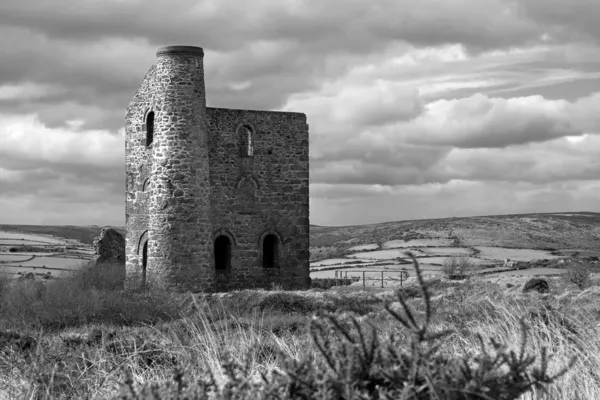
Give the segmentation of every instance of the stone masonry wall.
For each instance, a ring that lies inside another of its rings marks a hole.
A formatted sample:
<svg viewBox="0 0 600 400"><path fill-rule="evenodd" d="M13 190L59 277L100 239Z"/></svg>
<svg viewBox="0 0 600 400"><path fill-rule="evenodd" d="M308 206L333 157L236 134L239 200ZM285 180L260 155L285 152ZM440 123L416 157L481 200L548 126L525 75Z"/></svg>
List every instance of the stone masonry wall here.
<svg viewBox="0 0 600 400"><path fill-rule="evenodd" d="M126 223L127 228L126 239L126 272L129 283L134 286L139 285L136 281L142 274L142 255L143 241L147 239L147 232L149 224L148 203L149 186L148 181L152 167L152 149L145 146L146 138L146 130L144 120L146 113L154 109L154 93L152 84L157 67L151 66L136 94L127 109L125 126L126 130Z"/></svg>
<svg viewBox="0 0 600 400"><path fill-rule="evenodd" d="M183 46L171 46L159 50L154 85L156 96L155 132L152 153L153 161L150 179L151 190L149 201L148 261L147 272L148 279L179 290L199 290L211 288L214 275L212 269L212 248L210 218L210 192L203 61L203 51L199 48Z"/></svg>
<svg viewBox="0 0 600 400"><path fill-rule="evenodd" d="M309 272L309 195L308 154L308 127L305 114L278 112L207 108L209 127L211 200L213 239L223 230L233 237L231 270L217 273L219 290L255 287L270 288L272 283L279 283L285 288L307 288ZM270 231L274 232L281 238L279 269L265 269L262 265L262 236ZM240 129L244 123L253 127L253 156L245 157L240 154Z"/></svg>

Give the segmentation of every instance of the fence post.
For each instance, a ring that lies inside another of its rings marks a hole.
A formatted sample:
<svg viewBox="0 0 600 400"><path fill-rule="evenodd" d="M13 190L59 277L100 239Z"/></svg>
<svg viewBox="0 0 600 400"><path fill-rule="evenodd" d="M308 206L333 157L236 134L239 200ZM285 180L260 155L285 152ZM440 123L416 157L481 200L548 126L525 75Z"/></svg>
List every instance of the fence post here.
<svg viewBox="0 0 600 400"><path fill-rule="evenodd" d="M404 275L401 271L400 277L401 285L401 289L403 285L403 277Z"/></svg>
<svg viewBox="0 0 600 400"><path fill-rule="evenodd" d="M363 287L367 288L366 287L365 274L365 273L364 269L362 272L363 278Z"/></svg>
<svg viewBox="0 0 600 400"><path fill-rule="evenodd" d="M385 272L381 271L381 287L384 288L384 273Z"/></svg>

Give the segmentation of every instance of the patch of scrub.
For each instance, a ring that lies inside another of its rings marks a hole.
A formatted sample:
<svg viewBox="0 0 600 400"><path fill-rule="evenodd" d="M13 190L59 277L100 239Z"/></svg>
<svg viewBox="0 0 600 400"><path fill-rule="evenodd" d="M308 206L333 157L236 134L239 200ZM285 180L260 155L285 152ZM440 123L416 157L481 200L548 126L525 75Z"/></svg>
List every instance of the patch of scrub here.
<svg viewBox="0 0 600 400"><path fill-rule="evenodd" d="M443 247L442 247L433 247L429 248L425 248L421 250L427 254L438 255L469 255L473 252L470 249L466 248Z"/></svg>
<svg viewBox="0 0 600 400"><path fill-rule="evenodd" d="M318 247L311 247L310 250L310 260L312 260L320 258L335 257L337 255L338 251L337 247L329 246L330 247L324 246L320 246Z"/></svg>
<svg viewBox="0 0 600 400"><path fill-rule="evenodd" d="M413 252L417 256L422 255L426 255L420 250L402 248L404 249L395 249L383 250L368 252L357 253L346 256L352 258L366 259L379 260L394 259L399 258L408 258L408 256L404 253L409 250Z"/></svg>
<svg viewBox="0 0 600 400"><path fill-rule="evenodd" d="M432 238L430 239L415 239L407 241L401 240L393 240L382 243L382 249L404 248L415 247L438 246L451 246L455 240L447 238Z"/></svg>
<svg viewBox="0 0 600 400"><path fill-rule="evenodd" d="M24 241L20 239L28 240L34 242L49 244L55 244L62 245L67 244L67 241L64 239L48 236L32 234L15 232L0 231L0 243L4 239L15 239L21 242Z"/></svg>
<svg viewBox="0 0 600 400"><path fill-rule="evenodd" d="M362 244L364 245L359 245L351 247L352 248L346 249L349 251L360 251L371 250L375 250L379 248L379 245L377 244Z"/></svg>
<svg viewBox="0 0 600 400"><path fill-rule="evenodd" d="M25 267L39 267L44 266L51 268L59 268L72 269L80 266L85 260L74 258L45 257L36 257L35 259L19 264Z"/></svg>
<svg viewBox="0 0 600 400"><path fill-rule="evenodd" d="M565 256L570 256L574 253L577 252L580 258L581 257L600 256L600 251L587 250L579 249L560 249L556 250L558 251Z"/></svg>
<svg viewBox="0 0 600 400"><path fill-rule="evenodd" d="M483 246L476 246L475 248L479 250L478 258L502 261L507 258L513 261L529 261L543 259L553 259L560 258L560 256L553 256L549 251L533 249L515 249L499 247Z"/></svg>
<svg viewBox="0 0 600 400"><path fill-rule="evenodd" d="M38 267L28 267L10 266L6 266L8 267L3 267L2 271L10 276L14 278L19 278L19 271L23 275L31 272L32 273L36 274L36 279L41 279L40 275L46 275L49 271L51 276L55 278L58 277L64 276L71 271L67 269L59 270L54 269L50 270Z"/></svg>

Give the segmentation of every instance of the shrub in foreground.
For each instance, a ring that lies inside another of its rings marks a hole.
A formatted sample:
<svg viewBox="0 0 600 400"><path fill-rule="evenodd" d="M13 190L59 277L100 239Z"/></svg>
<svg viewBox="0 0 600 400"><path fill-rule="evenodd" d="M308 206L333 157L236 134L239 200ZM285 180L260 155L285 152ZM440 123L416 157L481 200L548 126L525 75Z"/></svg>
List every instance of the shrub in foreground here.
<svg viewBox="0 0 600 400"><path fill-rule="evenodd" d="M405 335L390 334L384 338L380 337L375 326L361 323L355 317L347 318L325 313L311 321L310 330L316 352L309 352L300 361L280 353L282 367L269 375L264 374L257 379L251 375L250 358L240 362L229 358L222 366L228 379L223 387L218 386L211 371L207 370L204 377L194 382L186 382L184 373L177 371L170 383L145 385L138 389L130 375L121 387L120 399L173 399L177 398L260 399L514 399L534 389L544 391L573 365L574 359L555 375L548 375L548 356L544 347L540 356L540 367L534 366L537 357L525 354L527 330L523 320L521 345L518 352L510 350L502 344L490 339L491 350L478 335L481 346L480 354L476 356L448 357L439 352L440 340L452 332L448 331L432 333L429 329L432 313L429 291L424 282L417 260L409 253L414 262L425 310L425 318L415 315L399 292L397 298L403 311L388 303L385 310L409 333Z"/></svg>
<svg viewBox="0 0 600 400"><path fill-rule="evenodd" d="M591 279L590 281L591 271L587 265L578 263L573 265L568 266L566 274L569 281L573 283L583 290L590 285Z"/></svg>
<svg viewBox="0 0 600 400"><path fill-rule="evenodd" d="M531 278L524 284L523 291L524 292L536 291L540 293L546 293L550 292L550 288L549 284L547 280L543 278Z"/></svg>
<svg viewBox="0 0 600 400"><path fill-rule="evenodd" d="M474 264L470 260L468 256L455 256L448 258L444 259L442 266L442 271L445 276L449 278L460 278L464 277L474 268Z"/></svg>

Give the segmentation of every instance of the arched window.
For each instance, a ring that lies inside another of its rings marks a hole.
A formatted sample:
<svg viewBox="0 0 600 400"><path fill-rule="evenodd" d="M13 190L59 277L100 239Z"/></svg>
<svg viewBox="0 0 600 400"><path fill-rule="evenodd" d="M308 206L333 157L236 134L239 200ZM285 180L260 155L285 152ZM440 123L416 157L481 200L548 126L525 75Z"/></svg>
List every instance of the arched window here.
<svg viewBox="0 0 600 400"><path fill-rule="evenodd" d="M225 235L219 235L214 242L214 250L215 270L220 271L225 271L230 269L231 265L231 242L229 238Z"/></svg>
<svg viewBox="0 0 600 400"><path fill-rule="evenodd" d="M148 255L148 241L146 240L143 246L142 257L142 284L145 284L146 280L147 263Z"/></svg>
<svg viewBox="0 0 600 400"><path fill-rule="evenodd" d="M249 157L253 156L253 132L251 127L247 125L241 126L239 131L240 137L240 155L243 157Z"/></svg>
<svg viewBox="0 0 600 400"><path fill-rule="evenodd" d="M140 237L138 244L137 250L137 254L142 256L141 259L141 264L142 268L141 273L141 284L144 288L146 280L146 275L148 259L148 231L145 231Z"/></svg>
<svg viewBox="0 0 600 400"><path fill-rule="evenodd" d="M154 113L155 112L151 111L147 114L146 119L146 146L148 146L153 143L154 125Z"/></svg>
<svg viewBox="0 0 600 400"><path fill-rule="evenodd" d="M269 234L263 238L263 268L279 268L279 261L278 252L279 242L277 236L273 234Z"/></svg>

